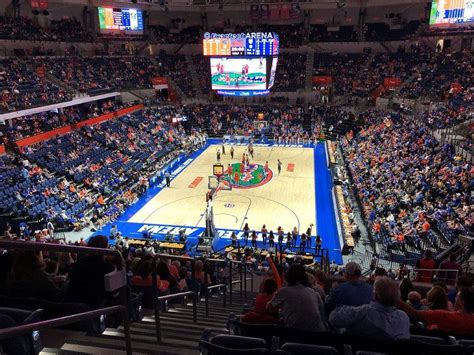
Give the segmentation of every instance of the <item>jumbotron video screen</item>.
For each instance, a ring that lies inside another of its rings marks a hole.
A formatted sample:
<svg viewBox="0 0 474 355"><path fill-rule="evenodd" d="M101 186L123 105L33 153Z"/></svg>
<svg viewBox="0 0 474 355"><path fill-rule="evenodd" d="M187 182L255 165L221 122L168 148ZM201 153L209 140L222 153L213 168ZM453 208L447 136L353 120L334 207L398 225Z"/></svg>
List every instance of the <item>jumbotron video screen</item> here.
<svg viewBox="0 0 474 355"><path fill-rule="evenodd" d="M212 89L221 95L244 96L249 96L264 95L268 94L274 83L278 61L279 45L279 39L277 34L273 33L255 33L225 34L205 33L203 43L203 54L210 57L211 79Z"/></svg>

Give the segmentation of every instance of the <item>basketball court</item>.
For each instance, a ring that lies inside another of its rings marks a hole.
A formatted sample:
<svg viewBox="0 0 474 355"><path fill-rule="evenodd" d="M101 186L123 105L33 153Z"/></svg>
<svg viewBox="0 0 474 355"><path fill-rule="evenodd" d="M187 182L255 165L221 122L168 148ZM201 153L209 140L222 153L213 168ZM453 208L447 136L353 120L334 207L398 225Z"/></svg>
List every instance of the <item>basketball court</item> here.
<svg viewBox="0 0 474 355"><path fill-rule="evenodd" d="M219 248L229 244L232 232L236 233L239 240L243 240L243 226L248 223L250 230L257 231L259 247L263 247L260 230L264 224L269 231L277 232L278 227L282 227L285 233L291 232L295 226L301 235L312 225L312 236L321 235L323 239L323 247L329 249L331 259L342 263L339 238L331 190L332 186L331 175L327 167L326 149L324 143L316 146L290 145L254 144L254 157L249 156L249 164L244 170L241 166L242 155L248 153L247 144L234 144L234 159L230 154L231 144L225 144L225 154L222 154L222 144L217 140L209 140L207 145L175 166L171 174L170 188L163 182L150 188L146 194L140 198L138 202L128 208L115 224L125 237L142 238L144 233L150 234L152 238L162 240L168 233L176 237L182 229L188 237L188 248L195 246L198 238L206 230L206 195L211 191L215 191L212 200L213 220L217 237L215 245ZM221 153L220 163L224 172L219 184L213 175L218 149ZM108 235L111 223L95 233ZM281 172L278 174L278 160L281 160Z"/></svg>
<svg viewBox="0 0 474 355"><path fill-rule="evenodd" d="M233 184L232 190L219 189L213 198L214 220L216 229L241 230L246 222L250 228L259 231L263 224L275 231L280 226L286 231L290 231L295 227L304 232L310 224L315 224L316 217L313 148L257 147L254 150L254 159L250 158L250 167L241 177L246 180ZM187 226L205 227L204 213L206 206L206 197L209 176L216 161L216 151L223 148L219 145L211 145L192 162L186 169L173 179L170 188L165 188L129 219L130 222ZM226 155L221 154L220 161L226 171L229 163L235 168L240 166L242 155L247 148L243 146L235 146L234 159L230 156L231 145L226 145ZM279 158L282 163L281 172L278 176L277 162ZM268 160L267 174L256 175L263 170Z"/></svg>

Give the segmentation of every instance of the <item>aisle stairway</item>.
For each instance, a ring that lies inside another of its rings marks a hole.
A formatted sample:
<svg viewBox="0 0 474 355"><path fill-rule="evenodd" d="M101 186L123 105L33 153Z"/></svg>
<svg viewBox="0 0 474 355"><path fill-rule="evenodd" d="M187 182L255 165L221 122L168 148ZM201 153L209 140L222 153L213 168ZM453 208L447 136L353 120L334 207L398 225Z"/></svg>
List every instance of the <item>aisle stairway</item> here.
<svg viewBox="0 0 474 355"><path fill-rule="evenodd" d="M254 294L247 293L247 298L240 297L240 292L233 292L233 301L231 306L227 296L227 304L224 309L222 295L215 295L209 299L209 316L205 316L205 301L197 302L197 323L193 323L193 311L191 302L186 305L172 305L167 312L160 312L160 319L162 335L162 342L157 341L155 322L153 311L149 310L144 311L147 315L140 321L131 324L132 349L134 354L176 354L185 355L198 354L198 342L204 329L209 329L221 333L226 332L226 323L230 313L239 313L252 302ZM124 331L123 325L116 328L107 328L103 334L94 334L65 330L52 330L47 333L44 341L45 347L40 354L105 354L109 355L118 354L125 354Z"/></svg>

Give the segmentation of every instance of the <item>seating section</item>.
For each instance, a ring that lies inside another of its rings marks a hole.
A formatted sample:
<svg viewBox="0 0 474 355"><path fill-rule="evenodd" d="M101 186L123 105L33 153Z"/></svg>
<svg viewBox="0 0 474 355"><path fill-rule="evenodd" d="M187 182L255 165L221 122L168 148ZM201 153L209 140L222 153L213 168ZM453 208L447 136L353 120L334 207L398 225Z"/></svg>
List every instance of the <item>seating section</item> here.
<svg viewBox="0 0 474 355"><path fill-rule="evenodd" d="M142 88L151 88L151 79L156 73L155 65L150 57L141 57L137 56L129 57L125 56L117 57L85 57L74 56L68 57L43 58L42 63L45 68L50 74L59 79L69 86L76 90L93 94L102 90L107 89Z"/></svg>
<svg viewBox="0 0 474 355"><path fill-rule="evenodd" d="M447 97L453 84L458 83L464 88L470 88L472 85L472 67L473 63L469 53L458 52L454 53L446 52L448 53L419 53L421 62L425 64L420 68L416 68L411 79L402 89L400 93L403 97L411 98L428 97L434 100L442 100Z"/></svg>
<svg viewBox="0 0 474 355"><path fill-rule="evenodd" d="M299 89L304 89L305 85L306 71L306 54L296 53L289 53L287 54L280 54L278 57L277 70L275 78L275 84L272 90L275 91L295 91Z"/></svg>
<svg viewBox="0 0 474 355"><path fill-rule="evenodd" d="M471 166L455 155L451 145L439 143L416 118L389 116L374 112L367 119L370 124L361 131L358 136L344 143L344 152L348 161L358 196L365 210L365 215L377 241L381 244L384 250L398 249L404 251L442 250L453 243L456 236L470 230L470 222L468 218L469 174Z"/></svg>
<svg viewBox="0 0 474 355"><path fill-rule="evenodd" d="M52 20L48 27L42 27L29 18L23 17L17 19L13 19L5 17L0 17L0 39L15 40L53 41L82 42L88 42L92 41L92 35L90 32L83 28L82 24L75 19L68 19Z"/></svg>
<svg viewBox="0 0 474 355"><path fill-rule="evenodd" d="M170 55L162 51L156 59L160 69L160 74L170 77L178 86L184 93L187 97L192 98L196 96L196 92L191 79L191 74L189 66L184 55Z"/></svg>
<svg viewBox="0 0 474 355"><path fill-rule="evenodd" d="M45 80L39 76L24 63L16 59L0 59L0 89L1 93L0 106L0 113L2 112L18 110L70 100L71 96L55 85Z"/></svg>

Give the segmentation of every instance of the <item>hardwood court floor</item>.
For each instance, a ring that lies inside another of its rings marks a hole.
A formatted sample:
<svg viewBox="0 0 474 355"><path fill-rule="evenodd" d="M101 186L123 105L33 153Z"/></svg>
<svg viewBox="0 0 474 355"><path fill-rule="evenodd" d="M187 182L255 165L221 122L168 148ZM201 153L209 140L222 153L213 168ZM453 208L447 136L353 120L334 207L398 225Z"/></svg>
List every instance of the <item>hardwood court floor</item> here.
<svg viewBox="0 0 474 355"><path fill-rule="evenodd" d="M219 229L240 230L247 221L250 228L259 231L264 223L275 232L279 225L287 232L296 227L303 232L312 223L316 224L314 161L314 150L310 148L268 147L254 146L254 159L250 159L250 164L254 163L264 165L267 160L274 176L269 182L257 187L243 189L234 188L230 191L220 190L213 202L215 226ZM171 188L165 188L139 210L129 221L142 223L205 227L203 215L206 207L205 195L208 190L208 176L212 174L212 166L216 161L216 149L221 146L211 145L171 182ZM234 160L230 158L230 146L226 145L226 155L221 155L221 162L226 170L228 164L239 163L246 147L242 146L235 146ZM282 161L282 170L279 176L277 169L277 158Z"/></svg>

